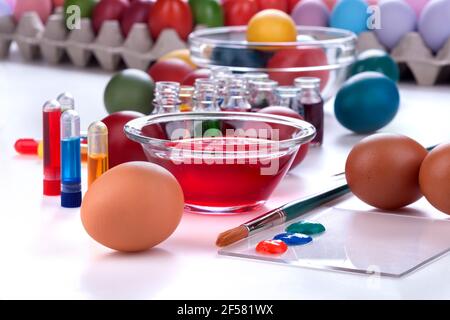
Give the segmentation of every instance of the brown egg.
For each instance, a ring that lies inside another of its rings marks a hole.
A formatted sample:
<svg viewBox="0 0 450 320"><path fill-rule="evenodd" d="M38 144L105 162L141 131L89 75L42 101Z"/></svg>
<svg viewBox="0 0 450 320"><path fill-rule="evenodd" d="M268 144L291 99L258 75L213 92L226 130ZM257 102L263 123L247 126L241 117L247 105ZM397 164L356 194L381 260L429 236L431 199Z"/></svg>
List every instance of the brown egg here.
<svg viewBox="0 0 450 320"><path fill-rule="evenodd" d="M345 169L347 181L352 192L361 200L375 207L386 210L395 210L410 204L418 200L422 196L419 188L418 177L421 163L427 154L426 149L412 139L402 135L381 133L370 136L364 139L356 145L354 147L348 156Z"/></svg>
<svg viewBox="0 0 450 320"><path fill-rule="evenodd" d="M421 191L426 198L434 207L443 212L450 215L450 142L439 146L429 153L423 162L420 171L419 180Z"/></svg>
<svg viewBox="0 0 450 320"><path fill-rule="evenodd" d="M181 219L184 205L184 199L182 190L178 182L170 172L160 166L146 162L130 162L120 165L108 171L95 181L90 187L84 198L81 210L81 219L86 230L92 238L105 246L115 250L127 252L141 251L151 248L168 238L176 229Z"/></svg>

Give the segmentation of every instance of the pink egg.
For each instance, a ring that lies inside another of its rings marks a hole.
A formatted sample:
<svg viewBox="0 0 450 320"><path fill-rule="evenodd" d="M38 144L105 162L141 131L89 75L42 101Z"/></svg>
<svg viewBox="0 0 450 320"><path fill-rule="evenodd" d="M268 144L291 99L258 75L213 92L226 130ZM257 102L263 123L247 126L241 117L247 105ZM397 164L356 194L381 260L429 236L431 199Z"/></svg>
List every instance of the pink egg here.
<svg viewBox="0 0 450 320"><path fill-rule="evenodd" d="M16 0L5 0L8 5L12 8L14 8L16 3Z"/></svg>
<svg viewBox="0 0 450 320"><path fill-rule="evenodd" d="M405 0L406 4L407 2L415 12L418 17L419 17L424 7L430 0Z"/></svg>
<svg viewBox="0 0 450 320"><path fill-rule="evenodd" d="M322 0L303 0L295 6L291 14L292 18L297 25L312 26L319 26L324 27L328 26L329 15L329 11L327 7Z"/></svg>
<svg viewBox="0 0 450 320"><path fill-rule="evenodd" d="M36 12L39 16L41 20L45 23L52 12L52 0L38 0L40 1L32 0L16 0L16 5L14 9L14 17L17 23L26 12Z"/></svg>

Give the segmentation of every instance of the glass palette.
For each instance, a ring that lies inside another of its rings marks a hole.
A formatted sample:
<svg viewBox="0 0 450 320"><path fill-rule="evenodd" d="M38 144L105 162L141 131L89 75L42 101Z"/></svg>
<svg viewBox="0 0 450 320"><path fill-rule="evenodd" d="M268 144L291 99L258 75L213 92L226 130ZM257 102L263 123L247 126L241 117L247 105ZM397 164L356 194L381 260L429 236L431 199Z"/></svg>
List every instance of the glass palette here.
<svg viewBox="0 0 450 320"><path fill-rule="evenodd" d="M308 220L320 222L326 227L327 231L321 235L313 236L314 240L310 243L303 246L289 247L288 251L281 255L266 255L255 252L255 248L259 241L273 238L276 234L284 232L285 227L297 221L304 220L305 216L300 217L282 225L271 228L220 250L219 254L224 255L272 262L310 268L366 274L377 274L393 277L401 277L446 254L450 249L450 220L444 220L385 213L357 211L332 208L307 218Z"/></svg>

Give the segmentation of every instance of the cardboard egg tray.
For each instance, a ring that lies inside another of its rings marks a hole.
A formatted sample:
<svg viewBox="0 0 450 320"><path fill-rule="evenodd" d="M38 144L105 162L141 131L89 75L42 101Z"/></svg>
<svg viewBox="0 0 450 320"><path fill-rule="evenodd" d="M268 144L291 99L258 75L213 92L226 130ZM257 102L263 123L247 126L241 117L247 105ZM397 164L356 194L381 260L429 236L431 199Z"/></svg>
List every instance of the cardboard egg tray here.
<svg viewBox="0 0 450 320"><path fill-rule="evenodd" d="M49 17L45 26L34 11L23 15L20 21L16 24L12 16L0 16L0 59L8 57L12 41L16 42L20 52L25 60L33 60L41 56L51 64L57 64L61 62L66 54L74 65L81 67L87 66L93 56L103 69L110 71L116 70L120 65L121 59L130 68L145 70L149 67L150 63L172 50L186 48L187 44L179 38L178 34L174 30L168 29L163 31L155 42L151 38L146 24L142 23L135 24L126 39L122 36L119 21L106 21L96 37L89 19L81 19L81 28L70 31L66 29L62 13L58 12Z"/></svg>
<svg viewBox="0 0 450 320"><path fill-rule="evenodd" d="M408 69L413 76L417 84L427 86L433 85L437 82L450 82L450 38L440 51L435 54L428 48L418 32L410 32L403 37L395 48L390 51L390 55L399 65L402 76L408 73ZM360 52L370 49L380 49L388 51L378 40L374 32L364 32L359 35L357 43L357 51Z"/></svg>

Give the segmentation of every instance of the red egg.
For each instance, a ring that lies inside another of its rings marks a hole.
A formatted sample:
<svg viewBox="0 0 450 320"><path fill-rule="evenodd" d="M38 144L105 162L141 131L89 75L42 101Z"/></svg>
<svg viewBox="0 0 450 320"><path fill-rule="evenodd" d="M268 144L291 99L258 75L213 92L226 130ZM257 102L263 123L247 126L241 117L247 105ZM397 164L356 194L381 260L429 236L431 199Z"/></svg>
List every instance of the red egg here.
<svg viewBox="0 0 450 320"><path fill-rule="evenodd" d="M135 23L147 23L151 8L154 4L154 0L134 0L130 5L125 11L121 20L121 26L123 34L127 36Z"/></svg>
<svg viewBox="0 0 450 320"><path fill-rule="evenodd" d="M193 18L191 10L187 2L180 0L157 0L150 13L148 21L149 29L154 40L157 39L162 31L165 29L174 29L178 34L182 40L186 40L193 29Z"/></svg>
<svg viewBox="0 0 450 320"><path fill-rule="evenodd" d="M224 0L222 5L224 10L225 20L225 25L230 26L247 25L251 18L259 11L258 4L257 0Z"/></svg>
<svg viewBox="0 0 450 320"><path fill-rule="evenodd" d="M113 20L120 21L125 11L130 5L128 0L101 0L95 7L93 11L92 20L92 24L95 32L97 33L99 32L104 21Z"/></svg>
<svg viewBox="0 0 450 320"><path fill-rule="evenodd" d="M51 14L53 5L51 0L42 0L38 1L34 0L16 0L13 14L16 22L19 22L23 15L28 12L36 12L40 18L43 23L45 23Z"/></svg>
<svg viewBox="0 0 450 320"><path fill-rule="evenodd" d="M296 112L286 107L274 106L264 108L258 111L258 113L262 113L283 116L290 117L302 120L304 120L302 116L301 116ZM296 156L293 161L289 170L291 170L297 166L303 161L307 154L309 149L309 143L300 146L299 150ZM280 139L286 139L290 137L281 131L280 134Z"/></svg>
<svg viewBox="0 0 450 320"><path fill-rule="evenodd" d="M211 71L208 69L197 69L188 74L183 80L181 84L183 85L190 86L194 86L196 79L206 79L210 78L211 74Z"/></svg>
<svg viewBox="0 0 450 320"><path fill-rule="evenodd" d="M53 0L53 3L54 7L60 7L64 5L64 1L66 0Z"/></svg>
<svg viewBox="0 0 450 320"><path fill-rule="evenodd" d="M170 81L177 82L181 83L187 76L189 74L194 71L194 68L183 60L172 58L166 60L158 61L150 67L148 71L149 75L153 78L155 82L164 81Z"/></svg>
<svg viewBox="0 0 450 320"><path fill-rule="evenodd" d="M288 1L286 0L257 0L259 10L274 9L280 10L287 13L288 11Z"/></svg>
<svg viewBox="0 0 450 320"><path fill-rule="evenodd" d="M324 51L320 48L304 47L305 48L291 49L283 49L278 51L269 61L267 67L270 68L283 68L306 67L316 67L329 65ZM321 79L321 88L323 89L327 84L329 77L329 70L319 70L317 71L289 72L270 72L269 75L271 79L277 81L281 85L293 85L295 78L300 77L316 77Z"/></svg>
<svg viewBox="0 0 450 320"><path fill-rule="evenodd" d="M111 114L102 120L108 128L109 159L109 164L110 168L114 167L122 163L133 161L146 161L147 159L140 144L130 140L126 136L123 130L126 123L134 119L145 116L139 112L127 111L122 111Z"/></svg>

